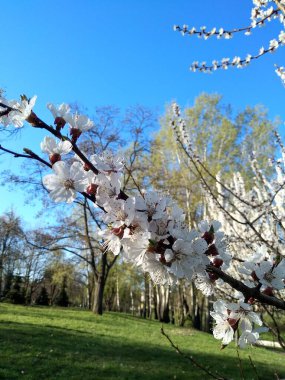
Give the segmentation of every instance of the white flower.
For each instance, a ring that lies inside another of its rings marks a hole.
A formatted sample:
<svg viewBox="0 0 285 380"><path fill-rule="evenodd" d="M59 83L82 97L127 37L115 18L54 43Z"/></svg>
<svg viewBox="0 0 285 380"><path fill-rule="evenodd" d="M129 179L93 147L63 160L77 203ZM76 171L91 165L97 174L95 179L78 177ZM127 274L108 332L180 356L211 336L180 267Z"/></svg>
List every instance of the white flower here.
<svg viewBox="0 0 285 380"><path fill-rule="evenodd" d="M157 261L156 255L155 255L151 253L148 253L144 255L142 262L142 269L150 274L150 276L152 280L155 284L166 285L171 285L176 282L176 277L171 273L168 271L168 267L164 265L158 260Z"/></svg>
<svg viewBox="0 0 285 380"><path fill-rule="evenodd" d="M174 253L174 257L169 271L179 278L186 278L190 280L192 279L194 272L194 261L192 256L189 255L192 250L191 244L181 239L177 239L173 245L172 249Z"/></svg>
<svg viewBox="0 0 285 380"><path fill-rule="evenodd" d="M68 104L62 103L61 105L57 106L53 105L52 103L48 103L47 106L47 107L50 111L55 119L58 117L62 117L62 118L66 120L67 119L65 119L66 115L70 113L70 107Z"/></svg>
<svg viewBox="0 0 285 380"><path fill-rule="evenodd" d="M107 150L102 153L103 154L97 155L95 154L90 157L90 160L99 171L105 171L107 172L112 171L116 172L120 171L124 168L123 157L122 155L118 154L113 154L111 151Z"/></svg>
<svg viewBox="0 0 285 380"><path fill-rule="evenodd" d="M154 192L149 192L144 195L144 198L140 197L137 197L137 202L136 209L141 211L145 211L148 217L154 219L152 220L159 219L165 217L167 218L166 209L167 203L168 205L169 200L167 197L161 196L158 193Z"/></svg>
<svg viewBox="0 0 285 380"><path fill-rule="evenodd" d="M98 235L102 237L104 240L105 241L103 247L107 250L111 251L114 255L118 255L120 253L121 249L121 240L119 236L113 233L113 231L109 229L105 229L98 232Z"/></svg>
<svg viewBox="0 0 285 380"><path fill-rule="evenodd" d="M123 237L121 240L121 243L123 247L123 251L122 254L124 258L128 261L132 262L136 265L140 266L143 263L145 255L150 243L149 244L150 234L147 232L141 232L127 237L127 238Z"/></svg>
<svg viewBox="0 0 285 380"><path fill-rule="evenodd" d="M229 320L229 314L227 305L224 301L220 300L214 302L213 306L214 310L210 312L211 316L215 319L216 324L213 330L213 334L216 339L222 339L222 343L223 345L227 345L233 340L234 334L234 330L232 326L233 325L235 325L236 321L234 320Z"/></svg>
<svg viewBox="0 0 285 380"><path fill-rule="evenodd" d="M45 137L43 141L40 145L41 149L44 153L51 154L57 154L61 155L68 154L72 149L72 144L68 141L60 141L56 142L55 138L49 137Z"/></svg>
<svg viewBox="0 0 285 380"><path fill-rule="evenodd" d="M152 220L150 221L148 230L151 232L151 239L156 241L165 239L170 236L169 235L168 228L169 230L169 220L165 219L159 219L155 220ZM144 214L143 214L144 216L146 215Z"/></svg>
<svg viewBox="0 0 285 380"><path fill-rule="evenodd" d="M34 96L30 99L28 99L24 96L22 96L21 102L13 100L12 101L8 101L2 98L0 99L0 103L13 109L6 115L0 117L0 123L5 126L9 125L13 125L16 127L22 127L26 119L31 115L32 109L34 107L37 97L38 96ZM5 106L0 106L0 112L5 111Z"/></svg>
<svg viewBox="0 0 285 380"><path fill-rule="evenodd" d="M195 275L194 280L195 285L197 289L198 289L207 297L213 294L214 294L214 284L209 277L207 273L208 272L203 271L205 272L200 272Z"/></svg>
<svg viewBox="0 0 285 380"><path fill-rule="evenodd" d="M174 252L170 249L166 249L165 253L164 254L165 261L168 263L169 262L173 260L174 256Z"/></svg>
<svg viewBox="0 0 285 380"><path fill-rule="evenodd" d="M285 33L282 29L278 37L280 43L283 45L285 44Z"/></svg>
<svg viewBox="0 0 285 380"><path fill-rule="evenodd" d="M255 266L255 272L261 284L267 287L271 287L275 289L280 290L284 288L284 284L283 280L285 277L285 260L283 259L277 266L273 267L273 263L269 261L263 261L259 264Z"/></svg>
<svg viewBox="0 0 285 380"><path fill-rule="evenodd" d="M94 127L94 124L87 116L83 115L78 115L77 113L75 114L66 114L64 118L69 124L70 124L71 128L78 130L82 132L86 131Z"/></svg>
<svg viewBox="0 0 285 380"><path fill-rule="evenodd" d="M193 241L189 240L177 239L173 245L172 249L175 254L170 267L169 266L169 271L179 278L185 278L189 280L193 278L195 271L200 271L204 269L206 264L209 263L209 259L204 254L207 248L207 244L204 239L197 238Z"/></svg>
<svg viewBox="0 0 285 380"><path fill-rule="evenodd" d="M259 333L258 332L254 332L250 330L245 330L241 335L238 341L238 345L240 348L244 348L248 345L246 344L255 344L257 341L259 337Z"/></svg>
<svg viewBox="0 0 285 380"><path fill-rule="evenodd" d="M229 303L228 305L228 309L231 310L230 314L230 318L236 319L239 320L239 325L242 331L251 330L252 328L252 324L254 323L260 326L262 325L262 322L259 315L257 313L253 312L251 306L248 304L241 301L237 302L239 303Z"/></svg>
<svg viewBox="0 0 285 380"><path fill-rule="evenodd" d="M118 173L113 172L108 176L102 173L99 173L96 177L96 184L99 185L96 195L96 200L99 205L103 207L108 204L111 198L113 198L117 197L120 192L121 186L121 180L120 182L121 175Z"/></svg>
<svg viewBox="0 0 285 380"><path fill-rule="evenodd" d="M103 218L106 224L111 223L114 228L118 228L124 225L129 226L134 219L135 215L135 198L130 197L126 200L121 199L117 200L111 198L108 203L105 204L106 215Z"/></svg>
<svg viewBox="0 0 285 380"><path fill-rule="evenodd" d="M49 196L56 202L65 202L69 203L73 202L76 197L76 192L83 192L88 184L88 180L84 171L81 164L77 162L73 163L70 168L64 161L57 161L52 168L55 174L46 175L43 179L43 183L46 188L50 191Z"/></svg>
<svg viewBox="0 0 285 380"><path fill-rule="evenodd" d="M279 44L277 40L276 39L272 39L271 41L270 39L269 49L271 49L271 51L272 51L276 50L279 46Z"/></svg>

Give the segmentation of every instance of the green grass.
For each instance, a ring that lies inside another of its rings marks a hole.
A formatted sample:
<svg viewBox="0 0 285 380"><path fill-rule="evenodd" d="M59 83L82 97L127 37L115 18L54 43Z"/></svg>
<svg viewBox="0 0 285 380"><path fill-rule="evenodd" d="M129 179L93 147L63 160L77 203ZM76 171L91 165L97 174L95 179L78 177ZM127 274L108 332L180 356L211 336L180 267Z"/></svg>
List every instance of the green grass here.
<svg viewBox="0 0 285 380"><path fill-rule="evenodd" d="M16 306L0 303L0 379L68 380L75 379L91 380L118 379L132 380L205 379L209 378L173 350L160 332L161 323L136 318L125 314L107 313L102 316L96 316L87 311L70 309ZM236 349L233 344L222 351L219 348L219 342L210 335L189 329L165 325L164 329L184 352L194 357L199 362L231 379L241 379ZM261 380L274 379L276 371L280 378L285 377L285 354L255 347L240 352L245 380L257 378L253 368L249 363L248 355L252 357Z"/></svg>

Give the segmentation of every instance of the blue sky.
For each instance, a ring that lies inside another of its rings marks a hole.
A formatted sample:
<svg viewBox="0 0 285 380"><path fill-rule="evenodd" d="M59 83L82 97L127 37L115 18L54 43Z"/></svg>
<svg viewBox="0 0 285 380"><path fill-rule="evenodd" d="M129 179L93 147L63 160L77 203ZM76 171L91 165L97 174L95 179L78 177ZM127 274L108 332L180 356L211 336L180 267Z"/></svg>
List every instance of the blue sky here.
<svg viewBox="0 0 285 380"><path fill-rule="evenodd" d="M186 24L197 27L205 25L209 28L215 26L229 28L248 25L252 1L248 0L206 0L202 2L190 0L146 0L142 1L126 0L84 0L80 1L54 0L45 1L33 0L16 0L1 3L1 35L0 86L6 90L8 98L16 98L19 94L38 95L35 113L52 123L46 109L46 103L77 102L87 107L91 111L96 106L112 104L122 108L139 103L156 109L162 114L166 104L174 99L184 106L193 104L194 98L203 91L223 94L225 103L231 103L236 111L248 105L263 104L270 110L270 116L280 115L284 120L284 102L285 90L274 72L274 63L285 65L285 49L280 49L276 53L252 63L247 69L222 71L209 75L189 72L189 67L193 60L203 61L256 53L262 45L267 47L270 39L277 37L280 29L278 21L274 21L264 28L257 28L251 37L238 36L231 40L201 40L195 37L182 36L172 31L174 24ZM0 213L14 205L17 212L30 223L34 223L35 210L23 205L24 197L22 190L9 191L3 187L0 191ZM23 145L37 150L42 137L37 135L34 130L27 128L15 142L6 142L6 146L20 150ZM15 160L7 156L0 156L0 169L16 167Z"/></svg>

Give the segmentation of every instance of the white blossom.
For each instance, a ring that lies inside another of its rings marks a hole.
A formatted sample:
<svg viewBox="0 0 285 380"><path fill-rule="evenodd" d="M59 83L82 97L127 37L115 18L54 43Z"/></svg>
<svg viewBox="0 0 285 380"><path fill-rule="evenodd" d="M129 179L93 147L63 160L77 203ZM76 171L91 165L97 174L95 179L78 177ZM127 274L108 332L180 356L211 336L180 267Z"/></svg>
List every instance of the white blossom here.
<svg viewBox="0 0 285 380"><path fill-rule="evenodd" d="M70 125L72 129L78 130L82 132L84 132L94 127L94 123L88 117L84 115L80 115L76 113L75 114L67 113L64 118Z"/></svg>
<svg viewBox="0 0 285 380"><path fill-rule="evenodd" d="M55 104L49 103L48 102L47 107L50 111L55 119L58 117L61 117L66 120L66 116L70 113L71 110L69 105L64 103L63 103L58 106L53 105Z"/></svg>
<svg viewBox="0 0 285 380"><path fill-rule="evenodd" d="M84 171L81 164L75 161L70 167L63 161L57 161L52 168L55 174L49 174L43 177L43 183L46 188L50 191L49 194L53 201L58 202L63 202L70 203L74 201L78 192L84 192L86 187L88 184L88 180Z"/></svg>
<svg viewBox="0 0 285 380"><path fill-rule="evenodd" d="M5 105L11 108L8 114L4 115L0 117L0 124L3 124L5 126L12 125L16 127L22 127L25 120L27 120L31 113L36 101L37 96L33 96L30 100L26 96L22 96L20 102L15 100L8 101L4 98L0 98L0 102L5 106L0 106L0 112L6 111Z"/></svg>
<svg viewBox="0 0 285 380"><path fill-rule="evenodd" d="M95 154L90 157L90 160L99 171L109 172L112 171L117 172L121 171L124 167L123 158L123 156L119 154L115 154L111 151L109 150L105 150L99 155Z"/></svg>
<svg viewBox="0 0 285 380"><path fill-rule="evenodd" d="M58 143L54 138L50 137L45 137L43 141L40 145L41 149L44 153L51 154L55 154L64 155L69 153L72 149L72 144L68 141L67 140L63 141L59 140Z"/></svg>

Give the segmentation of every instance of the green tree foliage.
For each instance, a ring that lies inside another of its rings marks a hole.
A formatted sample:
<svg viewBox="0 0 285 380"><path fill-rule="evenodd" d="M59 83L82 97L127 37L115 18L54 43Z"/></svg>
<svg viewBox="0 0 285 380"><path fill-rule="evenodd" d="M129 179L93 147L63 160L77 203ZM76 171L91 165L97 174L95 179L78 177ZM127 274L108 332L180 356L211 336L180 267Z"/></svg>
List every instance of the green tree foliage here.
<svg viewBox="0 0 285 380"><path fill-rule="evenodd" d="M253 179L249 158L253 150L258 157L261 166L269 175L271 170L268 164L268 157L274 157L275 149L273 131L277 126L278 121L272 122L268 119L267 111L262 106L248 107L235 115L230 106L222 104L222 97L218 95L201 94L195 101L193 106L185 108L186 130L191 138L194 149L202 162L214 176L222 170L225 180L230 179L232 171L240 171L246 180L247 186L251 186ZM187 212L188 220L195 221L203 216L201 205L202 200L201 185L197 172L189 160L181 150L180 145L176 142L176 138L170 122L169 107L161 121L161 127L155 136L149 156L145 156L142 162L143 169L137 181L145 186L152 187L170 193L179 203L182 208ZM208 176L205 171L201 174Z"/></svg>

